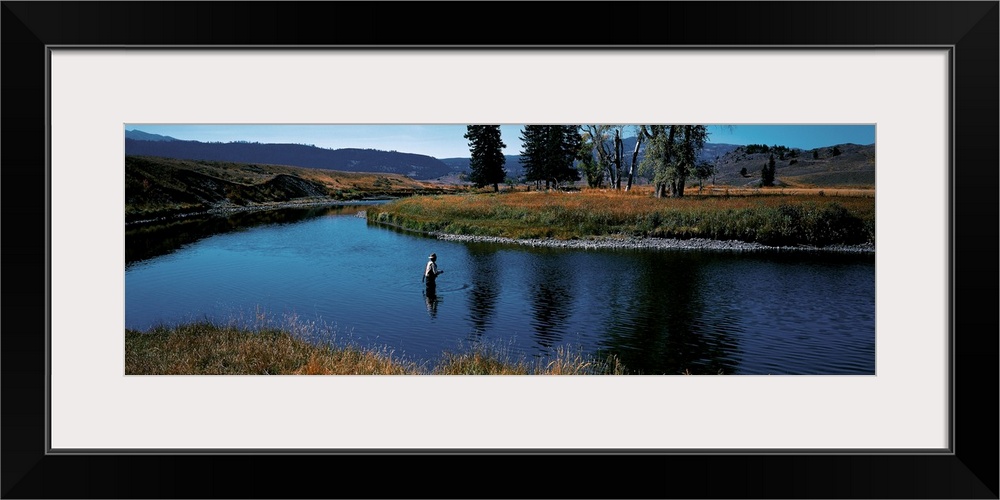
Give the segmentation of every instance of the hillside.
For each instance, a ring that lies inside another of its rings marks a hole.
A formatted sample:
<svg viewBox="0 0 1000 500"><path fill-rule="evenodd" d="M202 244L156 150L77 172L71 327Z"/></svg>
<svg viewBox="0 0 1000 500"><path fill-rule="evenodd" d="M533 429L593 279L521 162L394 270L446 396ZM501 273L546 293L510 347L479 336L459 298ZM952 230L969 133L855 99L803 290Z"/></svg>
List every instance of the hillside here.
<svg viewBox="0 0 1000 500"><path fill-rule="evenodd" d="M874 188L876 179L875 171L876 155L875 145L839 144L833 146L808 150L792 148L784 152L774 152L776 170L775 184L779 186L798 187L857 187ZM716 164L715 185L759 186L762 167L767 164L772 151L762 152L748 152L747 146L741 146L720 157ZM748 172L746 176L740 175L743 168Z"/></svg>
<svg viewBox="0 0 1000 500"><path fill-rule="evenodd" d="M126 222L186 213L196 213L218 208L255 206L289 202L355 200L374 197L399 196L447 192L455 188L417 181L397 174L377 174L348 172L275 165L211 161L199 161L127 155L125 159L125 212Z"/></svg>
<svg viewBox="0 0 1000 500"><path fill-rule="evenodd" d="M245 142L235 142L221 143L177 140L167 137L130 130L125 137L125 154L133 156L151 156L167 158L245 163L258 163L344 171L403 175L420 180L434 179L451 173L451 169L439 160L429 156L402 152L352 148L338 149L326 149L304 144L269 144Z"/></svg>
<svg viewBox="0 0 1000 500"><path fill-rule="evenodd" d="M504 155L505 163L504 167L508 176L516 179L524 175L524 168L521 163L519 155ZM470 164L471 158L464 157L460 158L445 158L440 160L450 168L453 173L470 173Z"/></svg>

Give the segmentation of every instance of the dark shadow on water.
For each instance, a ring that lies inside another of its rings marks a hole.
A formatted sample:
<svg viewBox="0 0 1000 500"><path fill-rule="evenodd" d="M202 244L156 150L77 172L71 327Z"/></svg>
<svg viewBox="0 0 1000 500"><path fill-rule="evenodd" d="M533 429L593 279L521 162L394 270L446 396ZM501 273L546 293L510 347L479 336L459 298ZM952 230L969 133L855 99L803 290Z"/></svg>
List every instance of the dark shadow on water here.
<svg viewBox="0 0 1000 500"><path fill-rule="evenodd" d="M214 235L246 230L254 227L275 224L290 224L328 215L348 215L365 209L364 205L339 205L307 208L288 208L275 210L242 212L229 215L212 215L192 216L166 221L127 225L125 232L125 260L126 268L138 262L171 253L184 246Z"/></svg>
<svg viewBox="0 0 1000 500"><path fill-rule="evenodd" d="M426 284L423 294L427 311L432 318L436 318L438 310L438 307L441 301L441 297L437 293L436 284Z"/></svg>
<svg viewBox="0 0 1000 500"><path fill-rule="evenodd" d="M723 374L735 372L739 357L737 335L732 318L714 318L706 302L702 271L705 261L711 257L690 253L638 253L631 256L633 269L640 271L628 275L629 282L619 286L620 290L614 290L616 313L609 316L602 351L614 352L628 369L646 374ZM621 292L628 294L625 298L620 297Z"/></svg>
<svg viewBox="0 0 1000 500"><path fill-rule="evenodd" d="M501 289L499 275L502 271L498 267L496 255L496 247L487 245L469 245L467 249L469 254L469 269L472 281L471 289L468 302L470 321L472 325L472 334L478 338L491 324L491 320Z"/></svg>
<svg viewBox="0 0 1000 500"><path fill-rule="evenodd" d="M539 251L536 258L532 262L533 266L530 270L527 285L531 291L532 323L537 344L547 350L560 343L565 333L566 324L574 312L572 308L574 292L573 275L577 270L570 267L567 261L559 253L550 251Z"/></svg>

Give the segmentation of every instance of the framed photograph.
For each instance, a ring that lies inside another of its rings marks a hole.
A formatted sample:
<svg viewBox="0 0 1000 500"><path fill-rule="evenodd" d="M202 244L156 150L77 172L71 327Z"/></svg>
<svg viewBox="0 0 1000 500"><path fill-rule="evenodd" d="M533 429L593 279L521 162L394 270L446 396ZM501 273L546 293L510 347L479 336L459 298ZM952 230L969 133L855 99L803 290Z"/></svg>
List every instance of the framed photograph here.
<svg viewBox="0 0 1000 500"><path fill-rule="evenodd" d="M491 480L487 496L752 498L757 497L894 497L997 498L997 213L998 69L998 2L648 2L576 5L554 17L520 3L482 3L477 8L494 9L488 21L459 3L182 2L151 3L3 2L5 151L8 237L3 249L16 284L5 295L3 489L4 497L299 497L312 495L312 485L288 480L315 466L349 480L329 497L481 496L426 471L425 463L456 478L509 465L532 476ZM876 355L874 372L857 375L729 376L129 376L124 372L125 280L123 150L129 124L466 124L481 123L693 123L747 125L873 125L877 155ZM538 466L557 479L553 459L570 466L573 479L536 487ZM622 18L600 34L591 32L608 10ZM41 279L19 279L20 262L31 262ZM548 33L544 41L500 35L490 33Z"/></svg>

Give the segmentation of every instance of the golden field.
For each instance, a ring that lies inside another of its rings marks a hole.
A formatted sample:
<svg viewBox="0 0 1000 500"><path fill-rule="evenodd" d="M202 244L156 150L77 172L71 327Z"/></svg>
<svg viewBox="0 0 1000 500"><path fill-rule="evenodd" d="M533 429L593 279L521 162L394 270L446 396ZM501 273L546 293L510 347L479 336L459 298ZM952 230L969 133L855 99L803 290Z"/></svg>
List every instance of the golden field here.
<svg viewBox="0 0 1000 500"><path fill-rule="evenodd" d="M700 194L693 188L682 198L654 198L647 187L628 192L588 189L577 191L526 191L408 197L369 211L368 220L418 231L517 238L545 238L568 239L615 236L658 238L702 238L734 240L781 245L821 245L874 243L875 213L874 191L859 189L832 190L803 188L790 192L786 188L731 190L716 195L708 187Z"/></svg>

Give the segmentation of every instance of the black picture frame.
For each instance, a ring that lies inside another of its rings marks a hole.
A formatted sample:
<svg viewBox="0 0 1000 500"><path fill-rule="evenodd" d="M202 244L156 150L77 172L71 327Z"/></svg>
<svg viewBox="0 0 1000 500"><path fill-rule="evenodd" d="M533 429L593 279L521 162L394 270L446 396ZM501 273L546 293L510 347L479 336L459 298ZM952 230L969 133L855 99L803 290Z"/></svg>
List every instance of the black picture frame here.
<svg viewBox="0 0 1000 500"><path fill-rule="evenodd" d="M998 93L998 2L651 2L663 15L633 16L631 3L455 2L3 2L2 10L3 122L3 256L11 279L3 293L2 346L2 493L4 498L408 498L551 497L574 498L998 498L998 315ZM313 46L499 46L650 46L817 47L952 46L953 136L951 222L952 451L944 454L774 454L372 453L353 455L297 454L47 454L47 339L49 234L47 196L47 46L205 46L228 47ZM604 13L620 12L621 22L609 27Z"/></svg>

